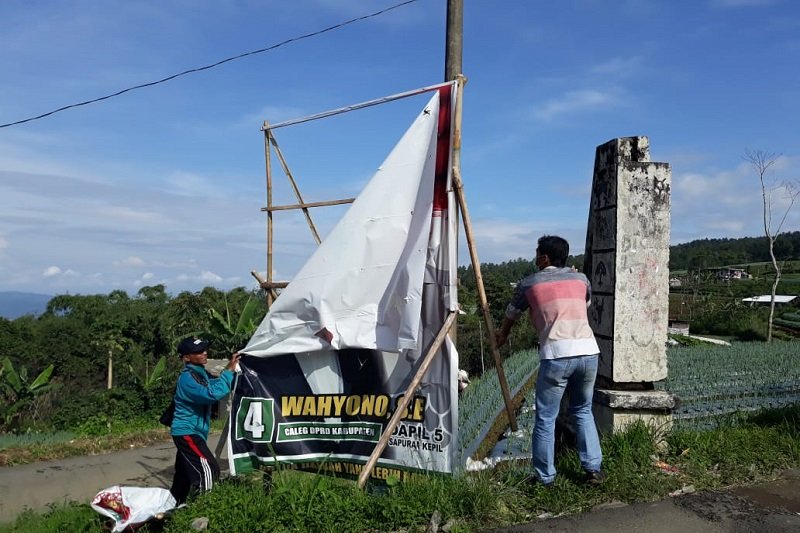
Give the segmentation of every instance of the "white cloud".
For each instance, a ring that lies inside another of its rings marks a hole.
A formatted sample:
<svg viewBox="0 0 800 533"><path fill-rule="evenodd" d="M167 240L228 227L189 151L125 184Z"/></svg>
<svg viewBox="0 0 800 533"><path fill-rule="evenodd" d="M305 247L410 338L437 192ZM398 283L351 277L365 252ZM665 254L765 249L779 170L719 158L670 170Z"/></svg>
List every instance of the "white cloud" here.
<svg viewBox="0 0 800 533"><path fill-rule="evenodd" d="M58 266L50 266L43 271L42 276L46 278L47 278L59 275L63 272L62 271Z"/></svg>
<svg viewBox="0 0 800 533"><path fill-rule="evenodd" d="M149 210L137 209L125 206L116 205L114 206L104 206L96 209L96 215L107 220L116 221L124 223L141 224L156 224L165 222L165 218L160 214Z"/></svg>
<svg viewBox="0 0 800 533"><path fill-rule="evenodd" d="M147 272L143 274L141 278L142 281L147 281L155 278L155 274L151 272Z"/></svg>
<svg viewBox="0 0 800 533"><path fill-rule="evenodd" d="M223 278L217 274L209 271L203 271L199 277L201 281L212 283L218 283L224 280Z"/></svg>
<svg viewBox="0 0 800 533"><path fill-rule="evenodd" d="M629 77L630 76L640 74L642 69L642 64L643 58L639 56L631 57L616 57L591 68L590 72L594 74L621 76Z"/></svg>
<svg viewBox="0 0 800 533"><path fill-rule="evenodd" d="M115 266L138 267L143 267L147 264L145 262L142 258L135 256L130 256L120 261L115 261L114 264Z"/></svg>
<svg viewBox="0 0 800 533"><path fill-rule="evenodd" d="M578 91L571 91L559 98L550 100L541 105L537 106L533 109L533 116L537 119L543 121L553 121L554 119L563 115L572 114L580 112L589 112L601 109L607 109L619 106L619 99L611 93L598 90L582 90Z"/></svg>
<svg viewBox="0 0 800 533"><path fill-rule="evenodd" d="M1 236L0 237L0 251L7 249L9 246L9 241L5 238Z"/></svg>
<svg viewBox="0 0 800 533"><path fill-rule="evenodd" d="M756 173L749 163L743 162L732 169L717 170L705 172L674 173L672 191L672 241L676 243L707 237L726 237L759 236L763 234L763 209L761 187ZM768 185L773 179L793 175L798 166L793 157L780 156L773 168L775 172L768 175ZM800 206L793 206L781 231L800 231ZM788 205L786 200L777 191L773 197L773 214L774 224L778 223Z"/></svg>
<svg viewBox="0 0 800 533"><path fill-rule="evenodd" d="M166 184L172 193L182 196L200 196L207 197L221 195L221 189L215 185L215 180L198 174L184 171L176 171L167 177ZM226 180L216 180L224 182Z"/></svg>
<svg viewBox="0 0 800 533"><path fill-rule="evenodd" d="M533 257L538 238L546 234L563 236L570 244L570 253L574 255L582 253L585 243L585 228L576 228L560 221L550 220L528 220L521 222L504 219L483 218L473 221L473 232L480 261L497 263L519 258L529 258ZM459 264L470 264L469 250L462 234L459 246Z"/></svg>

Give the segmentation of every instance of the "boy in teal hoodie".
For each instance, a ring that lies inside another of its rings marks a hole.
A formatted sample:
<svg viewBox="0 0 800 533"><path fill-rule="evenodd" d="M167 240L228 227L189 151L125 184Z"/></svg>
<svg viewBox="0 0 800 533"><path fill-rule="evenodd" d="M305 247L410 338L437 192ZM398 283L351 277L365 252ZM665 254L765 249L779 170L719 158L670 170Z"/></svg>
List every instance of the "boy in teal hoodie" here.
<svg viewBox="0 0 800 533"><path fill-rule="evenodd" d="M179 376L174 398L175 406L174 416L171 426L171 434L177 449L174 478L170 490L178 505L185 502L192 488L207 492L219 478L220 468L206 442L209 430L212 406L231 392L235 370L240 357L239 353L234 353L218 378L211 376L205 369L208 357L207 351L209 342L194 337L189 337L180 342L176 349L186 365Z"/></svg>

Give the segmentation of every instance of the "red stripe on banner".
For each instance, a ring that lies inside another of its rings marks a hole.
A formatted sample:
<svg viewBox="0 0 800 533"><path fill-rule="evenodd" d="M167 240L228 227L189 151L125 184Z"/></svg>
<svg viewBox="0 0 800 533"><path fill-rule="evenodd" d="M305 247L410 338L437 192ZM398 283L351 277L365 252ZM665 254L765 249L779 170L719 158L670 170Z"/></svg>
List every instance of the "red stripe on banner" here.
<svg viewBox="0 0 800 533"><path fill-rule="evenodd" d="M205 457L201 451L196 445L191 437L192 436L187 435L183 437L184 439L192 450L199 457L205 459Z"/></svg>
<svg viewBox="0 0 800 533"><path fill-rule="evenodd" d="M451 145L451 106L452 84L438 89L440 100L438 123L437 146L436 157L433 208L434 212L446 210L448 205L447 200L447 179L449 171Z"/></svg>

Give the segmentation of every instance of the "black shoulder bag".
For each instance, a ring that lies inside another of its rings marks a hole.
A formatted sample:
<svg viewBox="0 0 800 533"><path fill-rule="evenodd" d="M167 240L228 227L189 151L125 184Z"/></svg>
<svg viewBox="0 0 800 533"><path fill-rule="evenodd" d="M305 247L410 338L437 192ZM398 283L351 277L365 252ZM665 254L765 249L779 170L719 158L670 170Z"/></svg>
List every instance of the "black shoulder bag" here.
<svg viewBox="0 0 800 533"><path fill-rule="evenodd" d="M176 405L175 402L175 395L177 392L177 385L176 389L169 404L159 418L159 422L164 426L171 427L174 417ZM208 382L205 378L190 368L190 373L195 380L202 385L207 386Z"/></svg>
<svg viewBox="0 0 800 533"><path fill-rule="evenodd" d="M174 417L176 405L175 403L174 394L169 404L159 418L159 422L164 426L171 427Z"/></svg>

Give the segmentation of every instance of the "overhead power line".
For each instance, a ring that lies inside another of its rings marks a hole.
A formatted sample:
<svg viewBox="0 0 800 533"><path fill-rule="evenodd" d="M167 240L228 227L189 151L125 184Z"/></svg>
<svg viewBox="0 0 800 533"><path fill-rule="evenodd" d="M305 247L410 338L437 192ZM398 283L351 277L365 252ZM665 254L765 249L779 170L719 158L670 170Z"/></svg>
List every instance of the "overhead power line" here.
<svg viewBox="0 0 800 533"><path fill-rule="evenodd" d="M270 51L291 43L329 32L360 21L375 17L390 11L418 1L419 0L407 0L400 3L375 12L339 23L317 31L291 38L267 47L233 56L208 65L183 71L156 81L145 83L124 89L111 94L85 101L61 107L51 111L35 116L8 123L0 124L0 129L41 119L63 111L109 99L135 90L153 86L190 74L214 68L223 64L249 56Z"/></svg>

